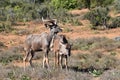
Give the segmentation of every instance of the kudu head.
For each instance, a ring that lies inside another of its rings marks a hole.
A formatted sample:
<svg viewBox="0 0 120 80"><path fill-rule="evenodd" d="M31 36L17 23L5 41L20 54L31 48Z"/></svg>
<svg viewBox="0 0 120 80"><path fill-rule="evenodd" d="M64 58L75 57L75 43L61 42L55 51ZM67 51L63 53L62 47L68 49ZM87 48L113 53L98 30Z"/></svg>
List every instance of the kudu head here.
<svg viewBox="0 0 120 80"><path fill-rule="evenodd" d="M56 34L60 32L62 32L62 30L57 24L57 19L45 20L44 20L42 16L42 20L46 28L49 28L52 34Z"/></svg>

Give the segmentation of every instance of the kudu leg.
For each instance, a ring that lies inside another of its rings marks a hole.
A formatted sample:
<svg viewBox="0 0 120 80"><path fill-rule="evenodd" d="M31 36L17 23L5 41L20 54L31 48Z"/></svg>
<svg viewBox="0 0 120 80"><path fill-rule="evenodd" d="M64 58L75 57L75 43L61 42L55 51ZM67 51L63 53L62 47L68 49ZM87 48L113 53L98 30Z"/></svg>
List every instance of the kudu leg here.
<svg viewBox="0 0 120 80"><path fill-rule="evenodd" d="M65 56L65 68L68 69L68 67L67 56Z"/></svg>
<svg viewBox="0 0 120 80"><path fill-rule="evenodd" d="M60 56L58 52L57 55L57 66L61 65L59 64L60 58Z"/></svg>
<svg viewBox="0 0 120 80"><path fill-rule="evenodd" d="M46 59L47 68L49 68L49 61L47 56Z"/></svg>
<svg viewBox="0 0 120 80"><path fill-rule="evenodd" d="M57 55L56 57L56 52L54 52L54 67L56 67L56 62L57 58L56 60Z"/></svg>
<svg viewBox="0 0 120 80"><path fill-rule="evenodd" d="M33 67L32 60L34 56L34 52L32 51L31 50L31 55L29 59L30 66Z"/></svg>
<svg viewBox="0 0 120 80"><path fill-rule="evenodd" d="M23 60L24 64L24 72L26 67L26 62L30 52L28 51L27 50L25 56Z"/></svg>
<svg viewBox="0 0 120 80"><path fill-rule="evenodd" d="M62 57L63 59L62 55L59 56L60 62L60 67L62 70Z"/></svg>
<svg viewBox="0 0 120 80"><path fill-rule="evenodd" d="M48 53L50 51L47 50L43 59L43 68L45 68L45 62L47 66L47 68L49 68L49 64Z"/></svg>
<svg viewBox="0 0 120 80"><path fill-rule="evenodd" d="M43 68L45 68L45 62L46 60L44 55L43 60Z"/></svg>
<svg viewBox="0 0 120 80"><path fill-rule="evenodd" d="M59 64L59 59L58 52L55 52L54 55L55 55L54 58L54 66L55 68L57 64L57 68Z"/></svg>
<svg viewBox="0 0 120 80"><path fill-rule="evenodd" d="M44 56L43 61L43 68L45 68L45 62L47 66L48 69L49 67L49 62L48 57Z"/></svg>

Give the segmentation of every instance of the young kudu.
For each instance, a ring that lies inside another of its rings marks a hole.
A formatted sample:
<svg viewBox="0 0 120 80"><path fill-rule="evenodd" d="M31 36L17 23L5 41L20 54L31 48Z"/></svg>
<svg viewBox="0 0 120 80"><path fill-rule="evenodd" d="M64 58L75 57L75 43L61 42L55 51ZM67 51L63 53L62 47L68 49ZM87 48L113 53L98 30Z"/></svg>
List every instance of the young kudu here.
<svg viewBox="0 0 120 80"><path fill-rule="evenodd" d="M37 51L44 51L45 53L43 57L43 69L45 66L45 62L48 68L49 68L48 54L50 50L50 45L53 37L58 33L62 31L62 29L55 23L53 24L45 24L48 26L45 26L50 28L50 33L49 34L45 32L37 35L31 34L33 35L28 35L25 41L25 45L24 48L26 52L24 60L24 69L25 69L27 57L30 55L30 57L29 62L31 66L33 66L32 63L32 58L34 57L34 53Z"/></svg>
<svg viewBox="0 0 120 80"><path fill-rule="evenodd" d="M62 70L62 63L64 57L65 59L65 64L66 70L68 66L67 62L68 63L67 59L69 55L70 57L71 53L71 44L69 44L65 36L63 35L56 35L54 38L53 44L53 48L52 46L55 57L54 60L54 64L56 67L56 63L59 67L59 64Z"/></svg>

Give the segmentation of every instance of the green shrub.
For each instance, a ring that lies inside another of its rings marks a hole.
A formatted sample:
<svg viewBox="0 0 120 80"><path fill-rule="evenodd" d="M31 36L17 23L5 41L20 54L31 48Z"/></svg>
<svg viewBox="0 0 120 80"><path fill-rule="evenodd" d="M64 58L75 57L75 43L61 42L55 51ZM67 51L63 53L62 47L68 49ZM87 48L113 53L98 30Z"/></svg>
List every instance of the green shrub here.
<svg viewBox="0 0 120 80"><path fill-rule="evenodd" d="M29 77L25 75L23 75L21 79L22 80L31 80L30 77Z"/></svg>
<svg viewBox="0 0 120 80"><path fill-rule="evenodd" d="M113 3L115 10L116 8L117 13L119 13L120 11L120 0L114 0L114 5Z"/></svg>
<svg viewBox="0 0 120 80"><path fill-rule="evenodd" d="M115 52L112 52L109 54L114 56L118 54Z"/></svg>
<svg viewBox="0 0 120 80"><path fill-rule="evenodd" d="M52 0L51 2L51 6L52 5L57 9L61 7L64 8L69 9L73 9L77 7L77 0L65 0L67 1L61 0Z"/></svg>
<svg viewBox="0 0 120 80"><path fill-rule="evenodd" d="M91 29L97 29L98 27L96 26L102 26L107 24L107 20L108 22L110 18L108 15L109 9L108 8L98 7L94 9L89 12L84 16L86 19L90 20L90 21L93 26L92 25Z"/></svg>
<svg viewBox="0 0 120 80"><path fill-rule="evenodd" d="M91 74L95 77L96 77L100 76L103 72L103 70L98 70L94 69L94 70L88 72Z"/></svg>
<svg viewBox="0 0 120 80"><path fill-rule="evenodd" d="M10 22L1 22L0 25L0 32L11 32L13 29Z"/></svg>
<svg viewBox="0 0 120 80"><path fill-rule="evenodd" d="M120 17L116 17L112 19L111 22L112 22L109 26L109 28L115 28L120 27Z"/></svg>
<svg viewBox="0 0 120 80"><path fill-rule="evenodd" d="M98 6L105 7L111 4L113 4L111 3L115 0L103 0L105 1L101 0L102 1L96 0L91 0L91 7L94 8Z"/></svg>

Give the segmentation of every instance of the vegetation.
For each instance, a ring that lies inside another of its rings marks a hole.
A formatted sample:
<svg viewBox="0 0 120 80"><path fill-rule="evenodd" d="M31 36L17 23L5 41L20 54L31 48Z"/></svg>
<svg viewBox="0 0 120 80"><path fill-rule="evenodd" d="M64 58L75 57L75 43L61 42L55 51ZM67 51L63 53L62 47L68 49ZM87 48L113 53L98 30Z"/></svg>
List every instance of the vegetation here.
<svg viewBox="0 0 120 80"><path fill-rule="evenodd" d="M119 7L120 3L120 0L114 0L114 8L116 9L117 13L120 13L120 5Z"/></svg>
<svg viewBox="0 0 120 80"><path fill-rule="evenodd" d="M91 12L87 14L87 20L88 18L91 22L93 30L96 26L100 25L100 26L104 24L104 20L106 20L108 22L110 18L108 15L109 9L108 11L108 6L114 4L115 7L118 12L119 12L119 0L106 0L102 1L94 0L65 0L67 1L61 0L3 0L5 1L0 1L1 5L0 6L0 23L4 21L5 23L1 25L0 26L0 31L4 31L3 28L4 26L11 27L11 26L12 25L16 24L16 22L25 22L37 19L41 19L41 17L48 18L57 18L59 21L73 23L73 25L80 24L80 22L79 24L76 18L76 20L70 17L70 16L67 12L68 10L73 9L78 9L87 8L91 9ZM8 25L8 24L9 21L12 24L10 25ZM5 22L6 20L7 22ZM91 18L93 19L90 19Z"/></svg>
<svg viewBox="0 0 120 80"><path fill-rule="evenodd" d="M24 71L23 67L18 67L12 64L13 61L17 60L22 62L22 60L21 55L17 54L20 49L17 52L13 50L11 51L4 52L4 53L0 55L0 59L3 59L1 60L0 61L0 71L1 69L0 79L10 79L14 80L18 79L23 80L32 80L36 79L45 80L54 80L59 79L57 80L65 79L80 80L78 79L85 80L91 80L96 77L100 77L100 80L115 79L115 80L119 79L119 69L120 63L119 65L120 60L115 57L114 55L108 54L109 55L104 54L99 51L95 51L90 54L91 53L82 54L84 53L79 53L71 56L71 59L69 59L70 61L68 63L69 67L68 69L70 70L62 70L59 68L55 69L54 67L53 69L53 62L51 59L50 63L50 70L48 69L43 69L42 66L42 61L40 60L39 64L34 64L34 66L35 70L32 70L32 68L28 66L26 67L26 71ZM54 56L51 53L52 56L51 56L48 58L53 59ZM3 64L3 60L7 62L5 62L5 65L1 65ZM109 75L108 74L109 72L111 74ZM115 75L113 76L109 76L112 75ZM42 58L37 58L40 59ZM35 63L37 62L32 62Z"/></svg>
<svg viewBox="0 0 120 80"><path fill-rule="evenodd" d="M107 24L110 19L110 16L108 16L109 10L108 8L107 8L98 7L94 9L87 13L85 16L86 19L90 20L90 21L92 25L91 29L97 29L98 27L96 26L104 26L104 28L107 28Z"/></svg>
<svg viewBox="0 0 120 80"><path fill-rule="evenodd" d="M119 77L120 71L120 70L114 69L112 70L106 71L105 73L100 76L100 80L119 80L120 76Z"/></svg>
<svg viewBox="0 0 120 80"><path fill-rule="evenodd" d="M2 47L6 47L5 46L3 42L0 42L0 48Z"/></svg>
<svg viewBox="0 0 120 80"><path fill-rule="evenodd" d="M21 47L14 47L9 50L3 51L0 52L0 63L4 64L2 65L6 65L10 63L11 63L11 62L16 60L17 61L21 61L22 59L22 55L21 54L15 54L19 52L19 53L23 50L22 49Z"/></svg>
<svg viewBox="0 0 120 80"><path fill-rule="evenodd" d="M71 40L72 43L74 43L72 47L73 50L91 50L92 51L101 49L105 49L107 51L112 51L119 48L120 47L119 43L120 45L120 42L118 41L114 41L114 40L103 37L99 38L101 37L94 37L92 38L84 39L80 39L80 38L75 40Z"/></svg>
<svg viewBox="0 0 120 80"><path fill-rule="evenodd" d="M120 17L116 17L112 19L112 23L108 26L111 28L115 28L120 27Z"/></svg>

